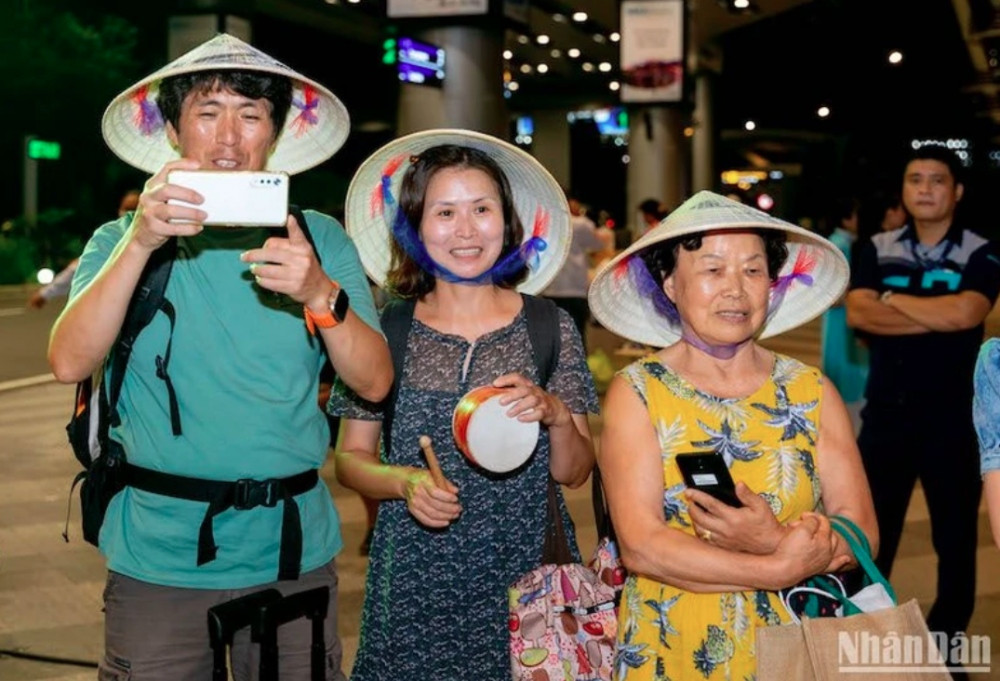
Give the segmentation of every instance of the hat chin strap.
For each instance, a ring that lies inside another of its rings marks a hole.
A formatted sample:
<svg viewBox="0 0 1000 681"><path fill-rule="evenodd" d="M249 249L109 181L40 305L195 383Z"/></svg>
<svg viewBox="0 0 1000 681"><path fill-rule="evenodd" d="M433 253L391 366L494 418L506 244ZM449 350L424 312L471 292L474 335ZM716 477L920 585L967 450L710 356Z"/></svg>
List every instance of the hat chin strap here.
<svg viewBox="0 0 1000 681"><path fill-rule="evenodd" d="M682 322L682 329L681 340L713 357L717 359L730 359L735 356L738 350L752 342L753 336L750 337L743 341L732 344L711 344L707 342L695 333L688 324Z"/></svg>
<svg viewBox="0 0 1000 681"><path fill-rule="evenodd" d="M463 277L452 272L432 259L425 246L418 236L416 231L406 218L402 210L397 210L392 226L393 235L399 245L422 270L435 277L451 283L474 285L503 281L531 263L536 264L540 253L546 249L548 244L543 237L534 236L493 264L489 269L474 277Z"/></svg>

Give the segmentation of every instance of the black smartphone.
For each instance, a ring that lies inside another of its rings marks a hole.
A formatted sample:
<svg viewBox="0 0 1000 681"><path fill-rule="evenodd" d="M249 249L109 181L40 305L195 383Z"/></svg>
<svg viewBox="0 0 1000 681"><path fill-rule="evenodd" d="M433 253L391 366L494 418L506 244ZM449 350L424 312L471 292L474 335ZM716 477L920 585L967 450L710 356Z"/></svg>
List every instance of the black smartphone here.
<svg viewBox="0 0 1000 681"><path fill-rule="evenodd" d="M675 456L677 465L687 486L704 492L725 503L730 506L738 508L743 506L736 494L734 482L723 457L715 452L703 452L699 453L682 453Z"/></svg>

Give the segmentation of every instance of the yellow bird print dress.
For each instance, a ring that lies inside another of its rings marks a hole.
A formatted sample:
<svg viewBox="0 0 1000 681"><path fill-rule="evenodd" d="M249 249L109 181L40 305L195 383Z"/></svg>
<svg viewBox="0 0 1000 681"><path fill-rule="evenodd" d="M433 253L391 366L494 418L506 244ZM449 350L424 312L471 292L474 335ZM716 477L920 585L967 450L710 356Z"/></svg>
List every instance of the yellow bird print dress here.
<svg viewBox="0 0 1000 681"><path fill-rule="evenodd" d="M679 453L716 451L723 456L735 481L742 481L767 501L780 522L786 523L820 507L821 493L816 459L821 393L821 372L791 358L777 354L770 377L758 390L746 398L720 398L700 391L652 355L637 361L619 372L645 403L659 440L663 466L663 513L669 527L694 535L684 494L685 484L673 458ZM693 593L634 574L626 582L621 603L615 665L616 681L752 680L756 678L755 628L790 621L777 593L764 591Z"/></svg>

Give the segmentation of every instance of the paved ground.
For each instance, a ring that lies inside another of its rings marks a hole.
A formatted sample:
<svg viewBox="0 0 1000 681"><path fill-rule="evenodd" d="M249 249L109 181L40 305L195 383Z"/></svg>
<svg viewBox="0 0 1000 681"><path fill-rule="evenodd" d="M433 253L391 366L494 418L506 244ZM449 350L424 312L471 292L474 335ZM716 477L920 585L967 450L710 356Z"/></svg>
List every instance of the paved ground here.
<svg viewBox="0 0 1000 681"><path fill-rule="evenodd" d="M72 400L72 388L51 383L0 392L0 548L0 649L96 661L102 647L101 593L105 569L95 549L80 539L77 508L70 523L72 540L67 545L61 537L66 511L68 486L78 467L65 441L63 429ZM322 472L341 512L347 549L340 558L340 630L346 652L345 669L349 670L356 649L366 561L356 552L364 532L364 510L357 496L335 484L329 465ZM936 571L925 504L918 490L911 506L893 580L901 599L917 598L926 610L934 595ZM970 633L990 635L1000 646L1000 552L992 544L984 510L980 517L979 582L977 607ZM0 677L3 681L50 680L71 681L95 678L94 670L0 656ZM817 362L819 326L816 322L765 344L810 363ZM587 487L568 493L582 550L592 549L595 537ZM590 347L618 348L618 339L596 328L590 335ZM977 677L1000 679L1000 656L992 674ZM592 420L595 433L600 433L600 417Z"/></svg>

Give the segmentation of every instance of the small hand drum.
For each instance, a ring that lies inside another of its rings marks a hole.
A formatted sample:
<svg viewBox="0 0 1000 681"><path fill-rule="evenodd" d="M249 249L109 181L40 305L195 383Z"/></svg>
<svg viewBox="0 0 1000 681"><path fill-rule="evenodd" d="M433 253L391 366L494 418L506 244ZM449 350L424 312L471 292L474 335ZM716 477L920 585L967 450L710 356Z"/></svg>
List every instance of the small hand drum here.
<svg viewBox="0 0 1000 681"><path fill-rule="evenodd" d="M519 467L529 459L536 447L539 433L539 422L521 422L505 413L514 405L501 405L499 401L507 389L490 386L482 386L467 393L456 406L453 417L453 433L459 449L473 463L491 472L506 473Z"/></svg>

